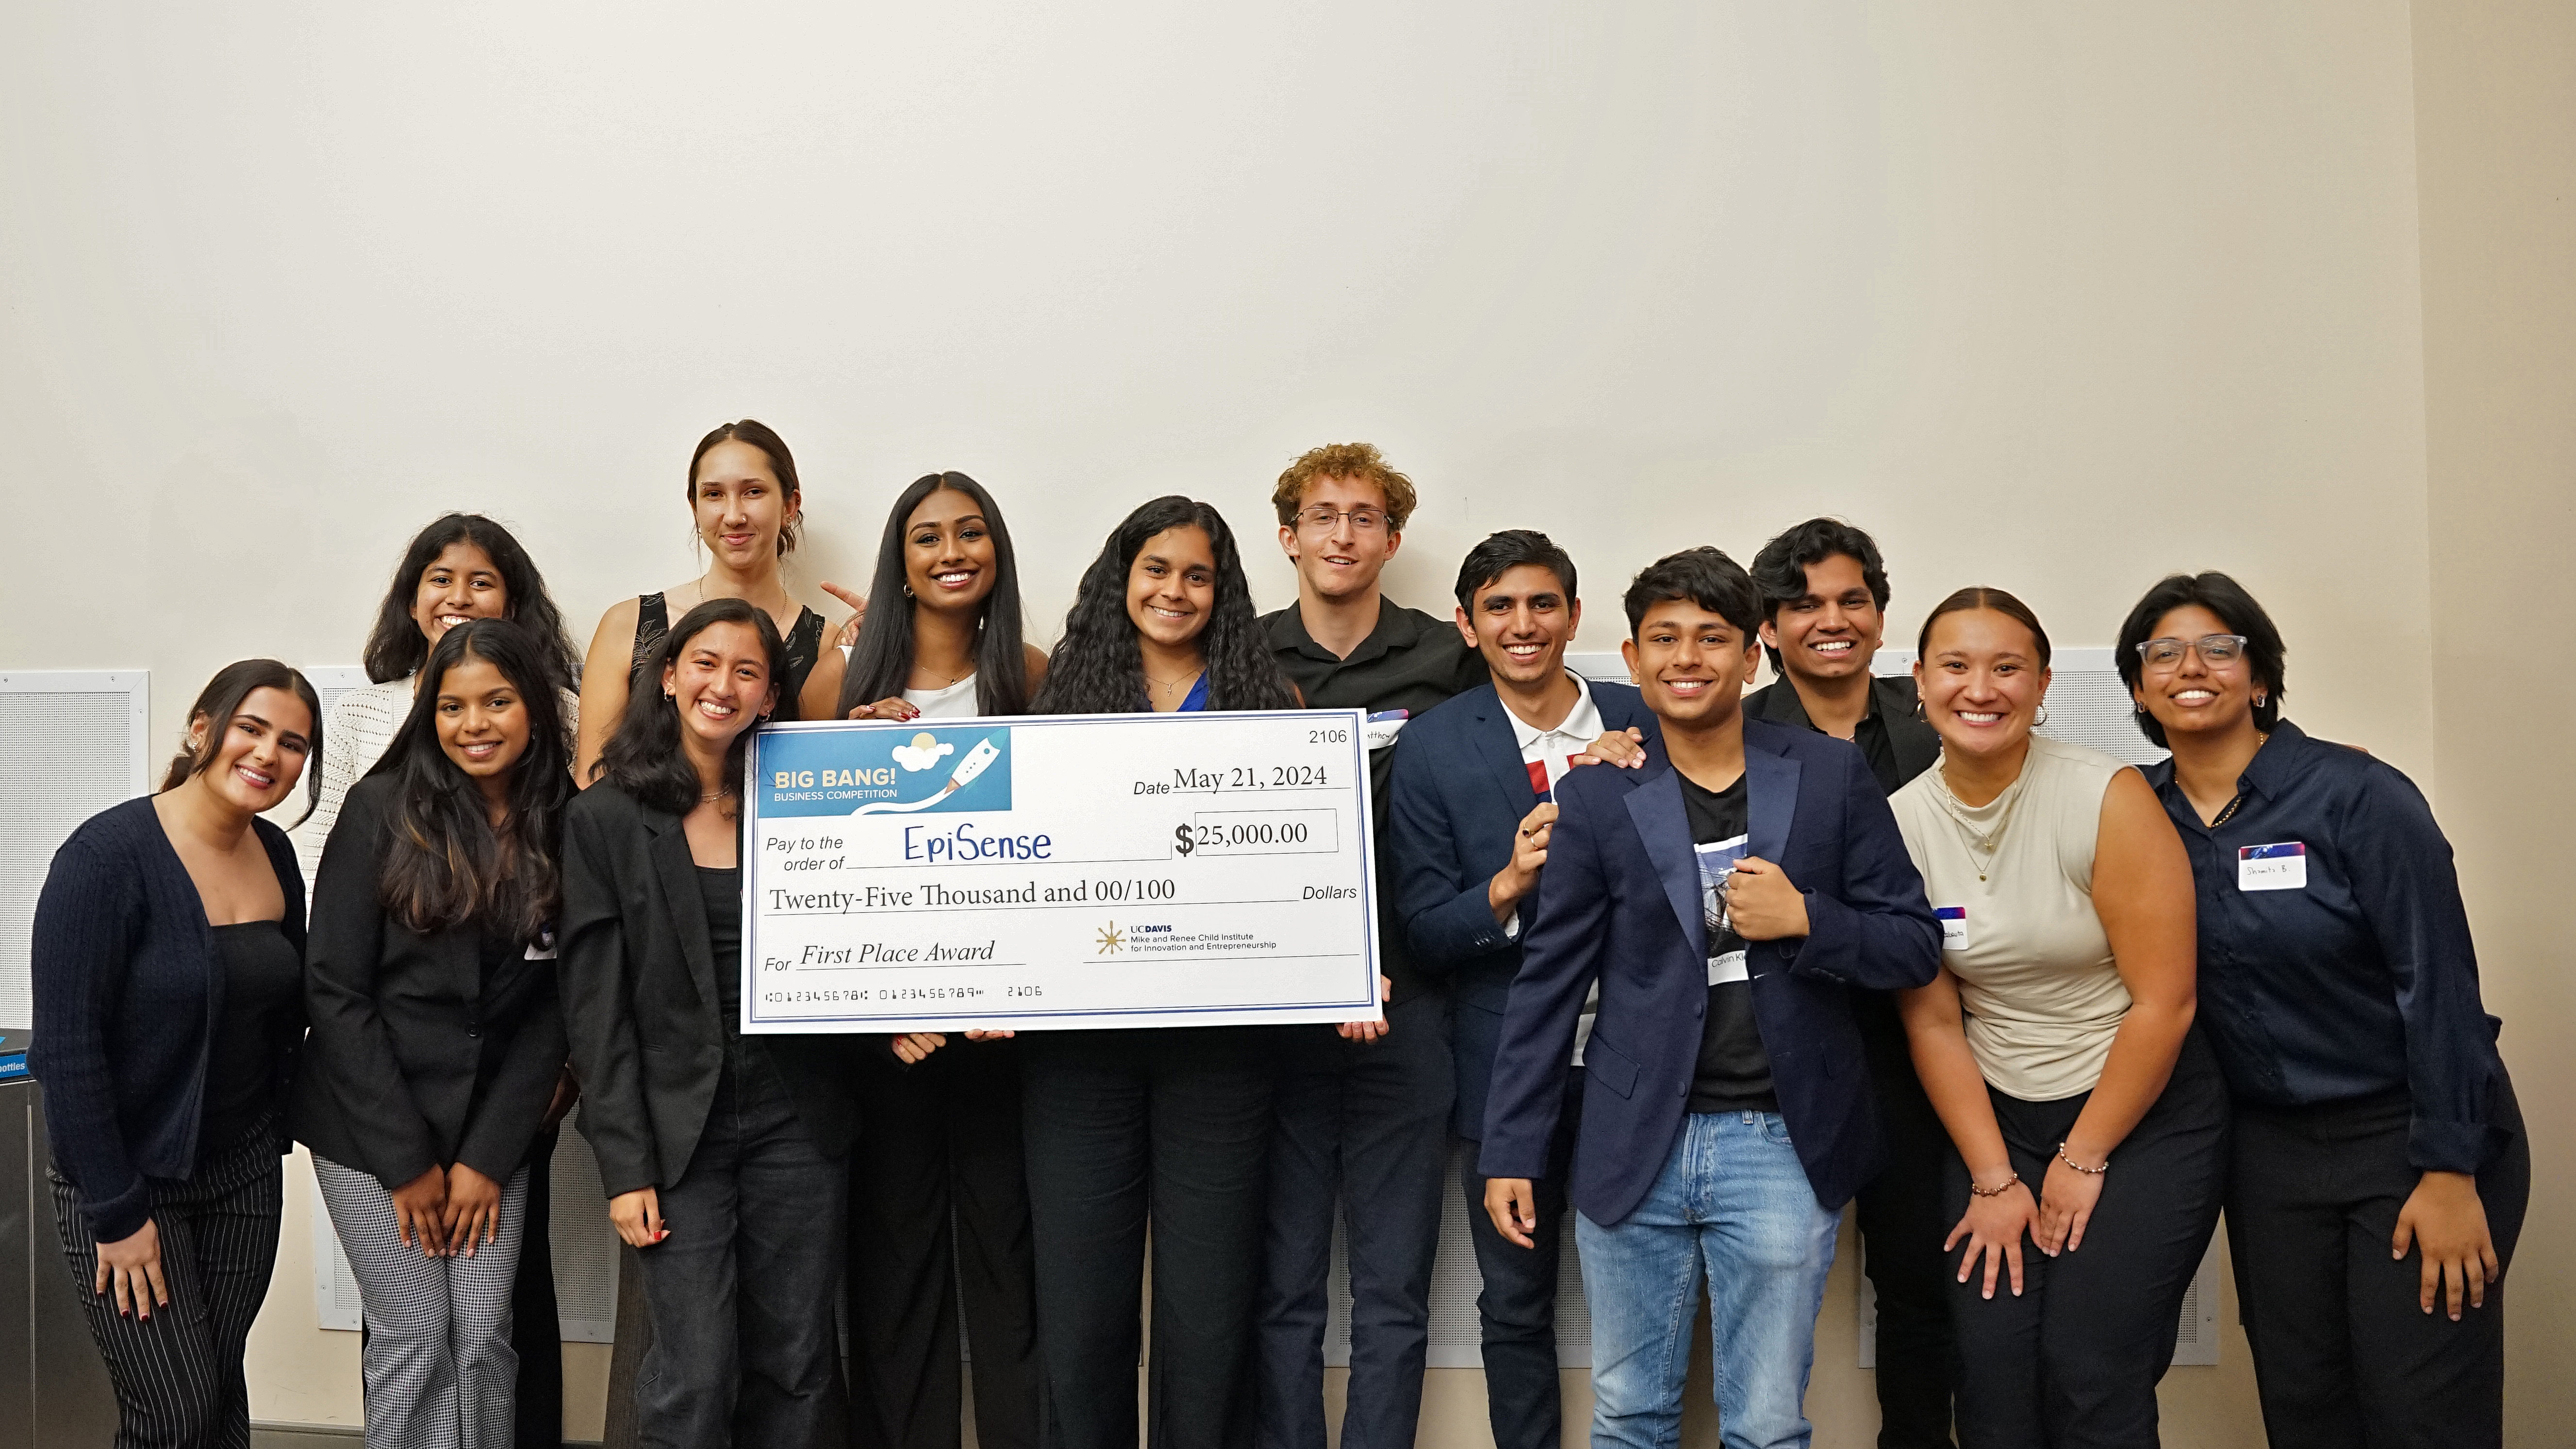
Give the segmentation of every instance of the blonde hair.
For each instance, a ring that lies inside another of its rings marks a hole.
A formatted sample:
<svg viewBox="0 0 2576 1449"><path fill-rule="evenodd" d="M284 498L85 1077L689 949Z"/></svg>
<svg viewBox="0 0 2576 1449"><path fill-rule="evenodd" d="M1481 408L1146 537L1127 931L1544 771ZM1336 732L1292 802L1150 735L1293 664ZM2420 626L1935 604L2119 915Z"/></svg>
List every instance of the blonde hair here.
<svg viewBox="0 0 2576 1449"><path fill-rule="evenodd" d="M1281 526L1291 526L1303 504L1305 492L1315 483L1326 478L1344 478L1376 486L1383 496L1390 532L1401 533L1418 500L1412 480L1389 466L1377 446L1363 442L1320 445L1300 456L1278 478L1272 499Z"/></svg>

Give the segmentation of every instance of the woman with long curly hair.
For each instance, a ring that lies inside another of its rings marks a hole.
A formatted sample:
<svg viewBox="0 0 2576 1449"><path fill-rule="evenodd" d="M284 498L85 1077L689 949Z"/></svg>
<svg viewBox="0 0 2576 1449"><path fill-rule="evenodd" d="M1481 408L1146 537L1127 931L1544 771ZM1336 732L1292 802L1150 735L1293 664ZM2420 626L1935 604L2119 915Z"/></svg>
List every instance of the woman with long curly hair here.
<svg viewBox="0 0 2576 1449"><path fill-rule="evenodd" d="M1153 1225L1152 1443L1217 1444L1239 1411L1262 1250L1271 1087L1268 1040L1261 1028L1209 1027L1030 1033L1023 1046L1024 1122L1037 1258L1041 1356L1053 1415L1065 1449L1104 1449L1138 1443L1134 1382L1148 1217ZM1231 530L1212 506L1173 495L1145 503L1120 523L1086 572L1032 712L1078 714L1298 708L1301 701L1264 644Z"/></svg>
<svg viewBox="0 0 2576 1449"><path fill-rule="evenodd" d="M514 1287L523 1241L546 1228L527 1214L530 1180L547 1166L529 1158L561 1086L568 1046L554 966L562 820L571 797L571 728L560 707L555 639L532 637L507 619L473 618L446 630L420 672L422 683L404 724L369 775L348 792L317 877L304 993L313 1032L289 1108L294 1134L311 1148L321 1193L359 1284L370 1330L363 1356L371 1444L499 1449L513 1442L519 1355L512 1342Z"/></svg>

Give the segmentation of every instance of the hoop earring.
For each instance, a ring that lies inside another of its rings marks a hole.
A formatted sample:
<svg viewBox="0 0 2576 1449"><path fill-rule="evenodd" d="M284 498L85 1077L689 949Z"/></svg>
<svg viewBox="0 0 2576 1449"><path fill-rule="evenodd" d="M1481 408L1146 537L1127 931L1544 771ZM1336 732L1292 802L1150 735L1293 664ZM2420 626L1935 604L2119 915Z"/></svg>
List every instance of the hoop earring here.
<svg viewBox="0 0 2576 1449"><path fill-rule="evenodd" d="M907 598L914 598L915 594L908 582L901 586L903 596Z"/></svg>
<svg viewBox="0 0 2576 1449"><path fill-rule="evenodd" d="M2043 703L2035 713L2034 728L2046 727L2049 717L2047 706Z"/></svg>
<svg viewBox="0 0 2576 1449"><path fill-rule="evenodd" d="M663 691L666 701L676 701L675 689L667 688Z"/></svg>
<svg viewBox="0 0 2576 1449"><path fill-rule="evenodd" d="M2268 692L2256 692L2252 699L2253 707L2259 709L2265 707L2268 697Z"/></svg>

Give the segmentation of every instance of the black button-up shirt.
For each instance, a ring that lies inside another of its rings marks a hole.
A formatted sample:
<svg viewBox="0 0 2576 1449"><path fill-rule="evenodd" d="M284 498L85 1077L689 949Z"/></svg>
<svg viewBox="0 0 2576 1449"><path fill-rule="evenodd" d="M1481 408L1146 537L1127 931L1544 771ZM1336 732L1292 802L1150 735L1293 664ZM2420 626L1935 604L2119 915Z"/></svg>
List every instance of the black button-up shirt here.
<svg viewBox="0 0 2576 1449"><path fill-rule="evenodd" d="M1860 748L1884 794L1891 796L1938 760L1941 746L1936 731L1915 716L1916 689L1910 677L1884 676L1871 679L1866 714L1856 727L1853 742ZM1808 715L1792 682L1782 677L1743 698L1744 715L1822 733Z"/></svg>
<svg viewBox="0 0 2576 1449"><path fill-rule="evenodd" d="M2185 842L2195 874L2199 944L2198 1013L2238 1098L2271 1106L2333 1103L2402 1088L2412 1097L2409 1163L2420 1170L2476 1171L2498 1143L2489 1123L2490 1096L2502 1070L2495 1044L2499 1023L2482 1006L2472 941L2449 847L2421 794L2403 772L2362 752L2313 739L2283 720L2240 777L2238 810L2215 830L2205 825L2177 783L2170 759L2145 769ZM2294 854L2303 861L2303 888L2240 889L2240 851L2294 845L2301 851L2268 851L2274 881Z"/></svg>
<svg viewBox="0 0 2576 1449"><path fill-rule="evenodd" d="M1415 717L1452 696L1485 681L1489 675L1481 656L1466 646L1454 623L1382 599L1376 626L1344 659L1313 640L1294 605L1263 617L1266 638L1281 669L1300 690L1308 708L1359 708L1371 715L1401 709ZM1406 951L1404 928L1395 911L1396 883L1389 853L1384 847L1394 745L1371 751L1373 833L1379 844L1378 912L1382 969L1392 982L1392 1000L1407 1000L1424 987Z"/></svg>

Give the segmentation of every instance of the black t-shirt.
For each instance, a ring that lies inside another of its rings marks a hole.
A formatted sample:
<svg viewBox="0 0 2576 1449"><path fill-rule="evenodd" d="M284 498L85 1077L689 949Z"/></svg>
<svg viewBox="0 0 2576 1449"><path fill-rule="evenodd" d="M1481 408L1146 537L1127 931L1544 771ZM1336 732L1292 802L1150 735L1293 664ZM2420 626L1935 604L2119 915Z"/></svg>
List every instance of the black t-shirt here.
<svg viewBox="0 0 2576 1449"><path fill-rule="evenodd" d="M1769 1061L1755 1020L1743 938L1721 925L1717 886L1748 851L1747 787L1743 776L1724 791L1710 792L1683 775L1680 780L1701 874L1703 907L1708 919L1708 1006L1687 1110L1696 1113L1778 1109Z"/></svg>
<svg viewBox="0 0 2576 1449"><path fill-rule="evenodd" d="M739 1036L741 1009L741 885L739 868L710 868L696 867L708 926L709 942L723 1028L728 1038Z"/></svg>
<svg viewBox="0 0 2576 1449"><path fill-rule="evenodd" d="M199 1161L236 1143L273 1110L281 1029L299 1013L303 989L303 963L277 921L257 921L213 927L214 942L224 971L224 1005L212 1039L202 1098Z"/></svg>

